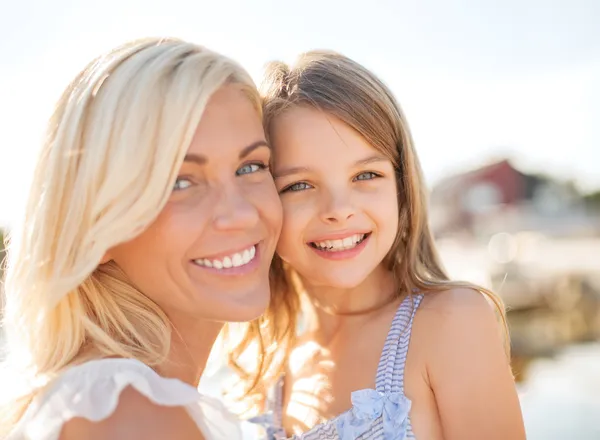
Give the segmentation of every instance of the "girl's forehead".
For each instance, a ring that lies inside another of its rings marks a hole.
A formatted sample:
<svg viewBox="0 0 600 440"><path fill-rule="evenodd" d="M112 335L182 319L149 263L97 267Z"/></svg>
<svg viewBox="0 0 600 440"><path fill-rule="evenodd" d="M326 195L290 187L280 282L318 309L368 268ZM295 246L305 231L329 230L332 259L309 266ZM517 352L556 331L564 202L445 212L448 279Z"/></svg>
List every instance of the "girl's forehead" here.
<svg viewBox="0 0 600 440"><path fill-rule="evenodd" d="M331 153L340 155L340 157L373 154L377 151L369 142L354 129L334 115L319 110L306 107L299 107L289 110L275 119L271 125L270 134L271 143L277 156L282 160L308 156L313 157L317 159Z"/></svg>

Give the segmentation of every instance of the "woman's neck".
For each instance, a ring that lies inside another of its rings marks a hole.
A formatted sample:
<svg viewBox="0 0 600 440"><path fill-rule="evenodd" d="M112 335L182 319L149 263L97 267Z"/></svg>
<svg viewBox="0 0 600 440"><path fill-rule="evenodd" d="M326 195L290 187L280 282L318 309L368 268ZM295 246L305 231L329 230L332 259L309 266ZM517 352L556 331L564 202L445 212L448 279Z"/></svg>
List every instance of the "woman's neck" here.
<svg viewBox="0 0 600 440"><path fill-rule="evenodd" d="M186 318L176 320L171 317L173 324L171 339L171 346L168 358L158 369L161 375L179 379L195 387L198 386L212 348L224 324L219 322Z"/></svg>

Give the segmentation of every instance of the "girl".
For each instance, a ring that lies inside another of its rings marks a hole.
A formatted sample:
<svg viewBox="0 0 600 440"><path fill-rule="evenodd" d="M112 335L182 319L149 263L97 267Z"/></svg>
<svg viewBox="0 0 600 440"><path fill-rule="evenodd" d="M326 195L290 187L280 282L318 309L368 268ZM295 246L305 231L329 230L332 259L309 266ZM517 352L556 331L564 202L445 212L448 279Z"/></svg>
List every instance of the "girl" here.
<svg viewBox="0 0 600 440"><path fill-rule="evenodd" d="M304 331L296 337L295 322L278 348L283 360L279 365L275 354L271 372L283 374L279 398L273 399L270 436L283 439L285 434L304 439L379 439L516 440L525 438L523 423L508 357L506 323L501 301L486 289L449 280L438 258L428 224L425 186L405 117L391 92L372 72L340 54L316 51L304 54L292 69L279 62L269 65L264 86L265 127L274 151L274 175L284 210L284 223L273 268L274 286L289 298L281 313L298 316L301 301ZM249 396L259 390L248 388Z"/></svg>
<svg viewBox="0 0 600 440"><path fill-rule="evenodd" d="M200 395L196 389L210 350L225 321L248 321L263 313L269 301L268 271L281 225L281 207L269 170L270 151L265 140L258 92L248 74L231 60L194 44L172 39L150 39L126 44L92 61L65 90L50 122L46 143L39 158L22 227L12 234L6 283L5 328L9 347L0 422L1 438L42 440L160 438L193 439L241 439L240 425L216 402Z"/></svg>

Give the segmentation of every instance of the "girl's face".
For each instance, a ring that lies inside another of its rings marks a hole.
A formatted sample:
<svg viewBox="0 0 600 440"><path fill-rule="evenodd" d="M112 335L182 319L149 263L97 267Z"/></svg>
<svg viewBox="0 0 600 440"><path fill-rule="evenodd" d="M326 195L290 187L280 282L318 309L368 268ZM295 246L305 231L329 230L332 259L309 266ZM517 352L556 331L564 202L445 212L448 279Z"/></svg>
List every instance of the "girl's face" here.
<svg viewBox="0 0 600 440"><path fill-rule="evenodd" d="M273 121L271 136L274 152L274 176L283 206L284 217L282 233L277 248L278 254L297 271L308 285L347 288L357 287L382 263L394 243L399 223L397 188L393 163L377 151L359 134L337 118L319 110L307 107L297 107L287 111Z"/></svg>
<svg viewBox="0 0 600 440"><path fill-rule="evenodd" d="M209 101L190 146L169 200L157 219L139 236L110 250L107 256L120 266L134 285L155 302L171 317L181 315L194 319L205 319L213 321L247 321L255 318L265 311L270 297L268 274L281 226L281 205L268 167L271 151L266 142L260 116L244 92L238 86L228 85L216 92Z"/></svg>

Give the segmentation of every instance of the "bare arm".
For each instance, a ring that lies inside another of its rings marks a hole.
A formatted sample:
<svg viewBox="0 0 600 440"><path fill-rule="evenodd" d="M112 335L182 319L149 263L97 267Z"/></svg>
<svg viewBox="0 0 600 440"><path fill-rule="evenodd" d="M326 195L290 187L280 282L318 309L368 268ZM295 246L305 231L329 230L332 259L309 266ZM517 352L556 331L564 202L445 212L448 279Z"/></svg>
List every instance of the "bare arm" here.
<svg viewBox="0 0 600 440"><path fill-rule="evenodd" d="M520 406L508 358L505 353L499 326L492 308L480 292L464 289L457 289L433 295L427 319L432 321L427 325L433 332L427 352L427 365L430 384L433 390L439 411L443 434L446 440L508 440L526 439Z"/></svg>
<svg viewBox="0 0 600 440"><path fill-rule="evenodd" d="M169 407L156 405L132 388L127 388L121 394L118 405L113 414L105 420L94 422L81 418L75 418L65 424L61 433L59 440L76 440L84 438L88 440L102 440L106 439L117 440L177 439L182 440L205 440L194 422L183 407Z"/></svg>

